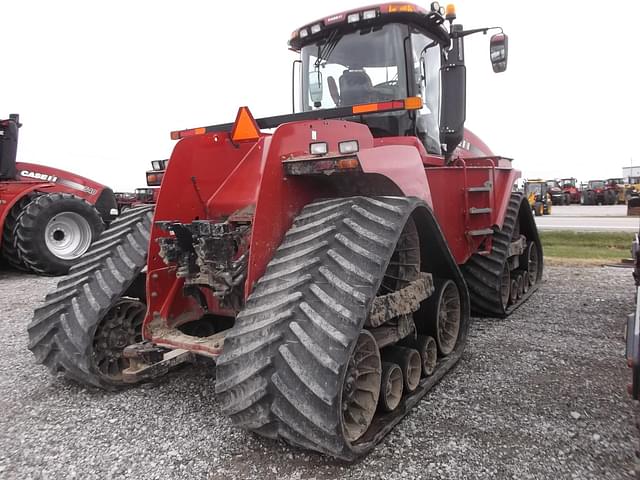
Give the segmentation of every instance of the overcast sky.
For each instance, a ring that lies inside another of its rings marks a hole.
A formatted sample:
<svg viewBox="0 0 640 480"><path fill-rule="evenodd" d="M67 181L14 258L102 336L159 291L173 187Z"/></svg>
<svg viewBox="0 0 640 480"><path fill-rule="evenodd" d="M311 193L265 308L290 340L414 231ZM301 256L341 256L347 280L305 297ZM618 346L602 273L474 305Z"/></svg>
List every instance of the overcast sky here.
<svg viewBox="0 0 640 480"><path fill-rule="evenodd" d="M291 112L291 63L295 57L286 44L292 30L323 16L370 3L351 0L238 2L208 1L152 1L22 0L1 2L3 48L0 66L0 118L18 112L24 125L20 133L18 160L48 164L83 174L120 190L144 186L144 173L152 159L169 158L174 143L168 138L171 130L233 121L238 107L247 104L256 117ZM513 158L525 177L577 177L583 179L621 176L621 167L639 163L640 59L637 25L640 14L640 2L469 0L457 1L458 21L468 28L501 25L509 36L509 65L506 73L494 75L488 58L488 36L475 36L467 39L467 127L476 132L496 153Z"/></svg>

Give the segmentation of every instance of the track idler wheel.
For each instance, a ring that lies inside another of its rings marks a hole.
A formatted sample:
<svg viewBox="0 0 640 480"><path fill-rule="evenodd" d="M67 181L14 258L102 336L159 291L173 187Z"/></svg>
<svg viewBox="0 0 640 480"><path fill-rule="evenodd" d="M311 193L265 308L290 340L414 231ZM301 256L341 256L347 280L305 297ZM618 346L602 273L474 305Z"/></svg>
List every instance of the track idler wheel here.
<svg viewBox="0 0 640 480"><path fill-rule="evenodd" d="M539 252L537 246L534 242L529 242L526 253L527 257L527 270L529 274L529 285L531 286L535 285L538 281L539 263Z"/></svg>
<svg viewBox="0 0 640 480"><path fill-rule="evenodd" d="M429 324L427 329L429 334L435 338L439 353L444 356L449 355L455 348L457 341L460 327L461 313L461 307L459 291L456 285L453 281L445 279L440 279L435 281L435 291L428 301L428 312Z"/></svg>
<svg viewBox="0 0 640 480"><path fill-rule="evenodd" d="M382 376L380 393L379 398L379 405L381 410L388 412L395 410L400 403L403 392L403 374L399 365L391 362L382 362Z"/></svg>
<svg viewBox="0 0 640 480"><path fill-rule="evenodd" d="M398 364L402 372L405 392L412 393L417 387L421 378L422 362L419 352L412 348L393 346L387 348L383 355L384 360Z"/></svg>
<svg viewBox="0 0 640 480"><path fill-rule="evenodd" d="M368 330L362 330L357 341L354 351L349 361L349 365L344 379L342 393L342 417L345 436L348 441L353 442L359 439L368 429L373 419L376 409L381 388L382 368L379 349L373 336Z"/></svg>

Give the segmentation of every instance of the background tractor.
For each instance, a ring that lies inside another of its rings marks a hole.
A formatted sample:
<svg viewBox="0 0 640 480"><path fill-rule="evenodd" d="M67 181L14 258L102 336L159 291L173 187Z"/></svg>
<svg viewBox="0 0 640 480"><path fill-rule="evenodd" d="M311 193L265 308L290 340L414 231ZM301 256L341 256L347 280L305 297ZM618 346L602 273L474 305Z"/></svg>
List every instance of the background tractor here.
<svg viewBox="0 0 640 480"><path fill-rule="evenodd" d="M547 190L551 198L552 205L565 205L565 198L564 193L558 180L552 179L554 180L547 180L546 182L547 186Z"/></svg>
<svg viewBox="0 0 640 480"><path fill-rule="evenodd" d="M156 160L152 162L152 169L146 172L147 188L138 188L133 192L115 192L119 213L122 213L133 207L145 205L153 205L156 203L160 185L169 160Z"/></svg>
<svg viewBox="0 0 640 480"><path fill-rule="evenodd" d="M92 243L117 214L117 207L114 194L109 188L80 176L56 168L16 161L19 123L19 116L14 114L8 119L0 121L0 254L9 265L37 273L56 275L66 273L89 248Z"/></svg>
<svg viewBox="0 0 640 480"><path fill-rule="evenodd" d="M451 6L445 11L434 2L429 10L413 4L381 4L331 15L295 29L288 47L299 54L298 113L254 119L247 107L240 107L235 122L175 131L171 138L178 140L163 178L156 206L133 208L122 215L35 312L29 328L30 350L51 370L88 385L112 389L162 375L177 364L197 360L216 362L216 392L223 412L237 427L350 461L369 452L459 360L466 345L470 314L505 317L530 297L542 279L542 250L528 200L511 188L520 174L509 159L496 155L477 137L465 129L465 37L491 29L463 30ZM507 38L501 30L490 40L490 58L495 72L506 70ZM146 296L139 275L146 266Z"/></svg>
<svg viewBox="0 0 640 480"><path fill-rule="evenodd" d="M547 215L551 214L552 206L552 199L549 190L548 182L541 179L529 179L524 182L524 194L528 201L530 207L537 216Z"/></svg>
<svg viewBox="0 0 640 480"><path fill-rule="evenodd" d="M560 185L562 189L564 196L564 205L577 204L581 204L581 192L577 185L577 178L564 178L559 180Z"/></svg>
<svg viewBox="0 0 640 480"><path fill-rule="evenodd" d="M605 180L591 180L582 188L582 197L581 195L582 204L587 205L606 205L605 196ZM611 197L611 194L608 195Z"/></svg>
<svg viewBox="0 0 640 480"><path fill-rule="evenodd" d="M625 204L627 200L627 188L626 183L624 178L610 178L605 180L604 203L608 205Z"/></svg>

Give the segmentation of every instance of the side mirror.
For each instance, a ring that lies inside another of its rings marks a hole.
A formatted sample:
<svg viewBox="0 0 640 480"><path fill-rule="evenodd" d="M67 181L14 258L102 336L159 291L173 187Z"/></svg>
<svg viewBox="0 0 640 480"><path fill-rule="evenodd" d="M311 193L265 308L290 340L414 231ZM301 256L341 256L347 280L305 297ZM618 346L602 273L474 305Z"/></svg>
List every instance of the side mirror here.
<svg viewBox="0 0 640 480"><path fill-rule="evenodd" d="M316 71L309 72L309 94L312 101L315 107L320 107L323 96L323 90L322 75L319 70L314 70Z"/></svg>
<svg viewBox="0 0 640 480"><path fill-rule="evenodd" d="M490 57L494 73L500 73L505 71L507 67L508 49L508 36L503 33L499 33L492 36L490 40Z"/></svg>

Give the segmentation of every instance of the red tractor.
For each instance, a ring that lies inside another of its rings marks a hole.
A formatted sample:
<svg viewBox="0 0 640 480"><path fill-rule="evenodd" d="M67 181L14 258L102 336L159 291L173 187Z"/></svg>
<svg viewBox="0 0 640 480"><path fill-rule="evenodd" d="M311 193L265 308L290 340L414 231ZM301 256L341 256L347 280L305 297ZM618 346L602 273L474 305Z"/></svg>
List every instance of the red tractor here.
<svg viewBox="0 0 640 480"><path fill-rule="evenodd" d="M37 273L54 275L65 274L89 248L94 241L118 213L114 194L109 188L85 178L56 168L16 161L19 123L19 115L10 115L10 119L0 120L0 252L3 259L12 266Z"/></svg>
<svg viewBox="0 0 640 480"><path fill-rule="evenodd" d="M335 14L295 29L288 46L299 54L302 71L298 113L254 120L247 107L240 108L235 122L172 132L176 140L155 209L140 207L124 213L85 258L35 312L29 331L30 347L38 362L79 382L109 390L157 377L179 363L203 359L216 363L216 392L222 411L240 428L350 461L370 451L460 359L468 337L470 315L505 317L529 298L542 279L542 249L528 200L511 188L520 174L509 159L494 154L478 137L465 130L465 37L489 28L464 30L448 6L446 13L434 2L429 10L412 4L382 4ZM490 42L490 58L495 72L506 70L507 38L501 31Z"/></svg>
<svg viewBox="0 0 640 480"><path fill-rule="evenodd" d="M559 180L559 183L562 189L564 196L564 205L577 204L581 204L581 194L580 190L577 186L577 178L564 178Z"/></svg>
<svg viewBox="0 0 640 480"><path fill-rule="evenodd" d="M605 193L605 180L591 180L583 187L581 194L581 201L583 205L602 205L606 204Z"/></svg>

